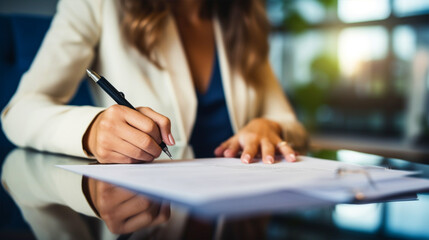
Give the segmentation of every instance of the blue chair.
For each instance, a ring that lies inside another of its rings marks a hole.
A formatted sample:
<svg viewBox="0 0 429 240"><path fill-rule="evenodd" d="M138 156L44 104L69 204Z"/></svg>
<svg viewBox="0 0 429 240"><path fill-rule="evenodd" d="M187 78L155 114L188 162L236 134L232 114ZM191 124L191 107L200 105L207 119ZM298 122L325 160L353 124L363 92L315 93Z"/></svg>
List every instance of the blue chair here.
<svg viewBox="0 0 429 240"><path fill-rule="evenodd" d="M40 46L45 34L51 23L52 17L27 15L0 15L0 89L0 108L3 109L15 92L22 74L28 70ZM2 188L0 188L0 211L2 216L0 219L0 240L4 232L20 232L21 230L28 231L28 227L24 223L20 214L13 202ZM86 81L83 81L77 93L71 102L74 105L92 105L89 89ZM2 164L6 155L14 146L7 139L2 131L0 131L0 164Z"/></svg>
<svg viewBox="0 0 429 240"><path fill-rule="evenodd" d="M50 25L52 18L43 16L13 15L0 15L0 28L2 33L0 36L0 82L1 86L0 91L0 107L4 108L16 90L19 81L23 73L28 70L40 46L44 36ZM83 81L77 93L71 102L74 105L92 105L90 94L86 81ZM12 148L13 145L6 139L3 133L0 134L0 152L4 152Z"/></svg>

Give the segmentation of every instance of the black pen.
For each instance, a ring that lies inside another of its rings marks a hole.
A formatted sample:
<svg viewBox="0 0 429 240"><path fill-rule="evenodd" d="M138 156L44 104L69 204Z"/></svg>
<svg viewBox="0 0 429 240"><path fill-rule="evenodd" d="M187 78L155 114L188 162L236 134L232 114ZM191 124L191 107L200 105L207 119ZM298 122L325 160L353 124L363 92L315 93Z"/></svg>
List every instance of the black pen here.
<svg viewBox="0 0 429 240"><path fill-rule="evenodd" d="M87 69L87 73L89 77L93 80L111 97L120 105L126 106L137 111L125 98L124 93L120 92L103 77L91 70ZM162 141L159 145L166 155L172 160L172 156L168 149L167 145Z"/></svg>

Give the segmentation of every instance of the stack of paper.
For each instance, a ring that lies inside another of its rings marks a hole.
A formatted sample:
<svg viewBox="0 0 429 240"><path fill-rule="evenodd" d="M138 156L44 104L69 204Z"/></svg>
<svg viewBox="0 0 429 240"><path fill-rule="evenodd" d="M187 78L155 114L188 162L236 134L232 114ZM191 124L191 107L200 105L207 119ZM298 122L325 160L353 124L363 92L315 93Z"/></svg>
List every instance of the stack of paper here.
<svg viewBox="0 0 429 240"><path fill-rule="evenodd" d="M244 164L237 158L221 158L178 160L161 160L147 164L75 165L60 165L59 167L90 177L117 185L140 193L186 206L195 212L206 215L251 213L256 211L294 208L302 206L316 205L339 202L349 202L357 197L367 199L375 199L407 192L429 189L429 180L405 177L416 173L410 172L384 169L379 167L365 167L334 161L305 157L299 157L298 162L292 163L281 161L271 165L260 162L251 164ZM339 176L338 169L344 170Z"/></svg>

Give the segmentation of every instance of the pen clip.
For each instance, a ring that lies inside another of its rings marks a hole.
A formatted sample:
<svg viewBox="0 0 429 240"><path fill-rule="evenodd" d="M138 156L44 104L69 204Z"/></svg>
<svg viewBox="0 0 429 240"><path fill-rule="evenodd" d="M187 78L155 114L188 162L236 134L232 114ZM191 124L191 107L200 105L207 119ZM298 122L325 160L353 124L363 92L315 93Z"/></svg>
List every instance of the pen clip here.
<svg viewBox="0 0 429 240"><path fill-rule="evenodd" d="M119 93L123 99L124 97L125 99L125 94L123 92L119 92Z"/></svg>

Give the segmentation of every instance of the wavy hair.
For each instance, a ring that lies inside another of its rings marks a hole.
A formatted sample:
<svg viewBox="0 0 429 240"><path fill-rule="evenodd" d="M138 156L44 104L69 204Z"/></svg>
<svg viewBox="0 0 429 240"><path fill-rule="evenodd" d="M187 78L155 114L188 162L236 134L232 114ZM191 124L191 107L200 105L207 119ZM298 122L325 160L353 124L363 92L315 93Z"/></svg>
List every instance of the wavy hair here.
<svg viewBox="0 0 429 240"><path fill-rule="evenodd" d="M227 54L228 61L232 68L242 74L246 81L251 82L257 81L256 77L259 67L267 58L269 49L267 39L269 31L269 24L266 15L263 0L202 0L204 3L200 13L201 16L209 17L216 15L219 20L223 34L223 39ZM166 20L170 13L170 2L175 0L121 0L121 4L123 12L121 23L124 35L127 41L159 68L162 68L153 50L157 43L161 37Z"/></svg>

